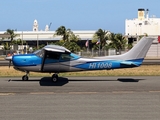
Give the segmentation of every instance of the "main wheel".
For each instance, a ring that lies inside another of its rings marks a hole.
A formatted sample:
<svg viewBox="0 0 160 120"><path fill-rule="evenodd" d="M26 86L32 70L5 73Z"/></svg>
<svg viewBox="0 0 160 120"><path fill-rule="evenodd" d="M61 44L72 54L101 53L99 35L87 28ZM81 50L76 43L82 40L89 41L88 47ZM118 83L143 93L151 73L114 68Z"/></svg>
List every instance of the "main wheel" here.
<svg viewBox="0 0 160 120"><path fill-rule="evenodd" d="M53 74L51 79L53 82L57 82L58 80L58 75L57 74Z"/></svg>
<svg viewBox="0 0 160 120"><path fill-rule="evenodd" d="M22 78L23 81L28 81L28 76L26 75L25 74Z"/></svg>

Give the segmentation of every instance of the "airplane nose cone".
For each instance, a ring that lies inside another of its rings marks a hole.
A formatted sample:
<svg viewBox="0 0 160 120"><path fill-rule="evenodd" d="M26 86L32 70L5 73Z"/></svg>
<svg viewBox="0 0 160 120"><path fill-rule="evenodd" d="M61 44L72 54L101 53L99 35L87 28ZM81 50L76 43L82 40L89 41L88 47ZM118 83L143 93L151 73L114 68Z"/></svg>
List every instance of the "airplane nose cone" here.
<svg viewBox="0 0 160 120"><path fill-rule="evenodd" d="M12 59L13 65L16 66L34 66L41 63L41 59L34 55L14 55Z"/></svg>

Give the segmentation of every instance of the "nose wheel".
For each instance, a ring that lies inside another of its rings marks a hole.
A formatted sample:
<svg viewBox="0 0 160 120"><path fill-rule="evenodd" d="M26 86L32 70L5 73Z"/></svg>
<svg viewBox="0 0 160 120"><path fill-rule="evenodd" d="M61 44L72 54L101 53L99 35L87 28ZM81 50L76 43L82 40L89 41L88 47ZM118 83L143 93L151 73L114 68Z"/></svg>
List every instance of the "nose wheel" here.
<svg viewBox="0 0 160 120"><path fill-rule="evenodd" d="M28 81L28 76L26 75L25 74L22 78L23 81Z"/></svg>
<svg viewBox="0 0 160 120"><path fill-rule="evenodd" d="M57 82L58 80L58 74L53 74L51 78L51 79L53 82Z"/></svg>
<svg viewBox="0 0 160 120"><path fill-rule="evenodd" d="M28 78L29 70L28 72L27 70L26 75L22 76L22 80L24 81L28 81L29 77Z"/></svg>

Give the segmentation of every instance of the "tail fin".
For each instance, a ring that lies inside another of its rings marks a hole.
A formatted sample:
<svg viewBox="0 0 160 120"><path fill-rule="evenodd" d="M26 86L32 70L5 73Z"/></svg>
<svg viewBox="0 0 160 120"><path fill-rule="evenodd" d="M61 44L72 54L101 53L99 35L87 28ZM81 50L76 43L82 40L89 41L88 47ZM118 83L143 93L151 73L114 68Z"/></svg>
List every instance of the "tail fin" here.
<svg viewBox="0 0 160 120"><path fill-rule="evenodd" d="M126 53L121 55L121 56L123 59L124 60L140 59L144 58L146 55L154 39L154 38L147 37L143 37L131 50Z"/></svg>
<svg viewBox="0 0 160 120"><path fill-rule="evenodd" d="M140 62L142 62L148 51L154 39L154 38L147 37L143 37L132 49L125 53L120 55L109 56L101 57L94 57L97 59L102 59L107 60L105 59L109 60L107 59L114 60L138 60L138 59L142 61Z"/></svg>

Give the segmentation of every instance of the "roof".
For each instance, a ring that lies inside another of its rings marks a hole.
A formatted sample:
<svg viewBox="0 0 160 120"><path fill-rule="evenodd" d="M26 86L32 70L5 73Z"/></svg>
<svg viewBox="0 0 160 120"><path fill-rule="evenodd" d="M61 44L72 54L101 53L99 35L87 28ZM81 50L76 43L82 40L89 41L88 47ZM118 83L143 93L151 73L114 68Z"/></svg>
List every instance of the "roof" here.
<svg viewBox="0 0 160 120"><path fill-rule="evenodd" d="M0 38L7 38L11 36L8 34L0 34Z"/></svg>

